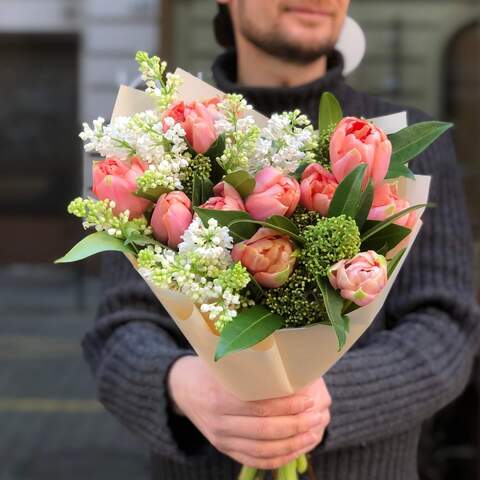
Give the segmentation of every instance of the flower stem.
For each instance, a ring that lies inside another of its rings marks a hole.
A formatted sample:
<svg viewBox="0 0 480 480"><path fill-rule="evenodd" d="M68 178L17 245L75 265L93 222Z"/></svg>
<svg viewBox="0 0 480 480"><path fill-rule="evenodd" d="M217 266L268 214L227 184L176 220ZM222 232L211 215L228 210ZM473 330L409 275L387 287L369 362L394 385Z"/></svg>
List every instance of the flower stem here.
<svg viewBox="0 0 480 480"><path fill-rule="evenodd" d="M308 463L307 456L304 454L301 455L301 456L297 458L296 463L297 461L297 465L296 465L298 473L302 474L306 473L306 472L308 468Z"/></svg>
<svg viewBox="0 0 480 480"><path fill-rule="evenodd" d="M255 480L256 475L257 473L257 469L252 467L243 466L239 476L238 480Z"/></svg>

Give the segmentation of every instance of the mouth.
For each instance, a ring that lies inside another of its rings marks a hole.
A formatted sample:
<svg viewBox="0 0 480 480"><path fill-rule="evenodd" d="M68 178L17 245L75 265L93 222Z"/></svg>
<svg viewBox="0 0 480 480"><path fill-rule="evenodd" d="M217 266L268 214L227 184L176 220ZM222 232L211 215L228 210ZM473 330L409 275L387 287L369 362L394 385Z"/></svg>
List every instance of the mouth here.
<svg viewBox="0 0 480 480"><path fill-rule="evenodd" d="M285 12L295 14L300 16L314 18L327 17L333 15L329 11L325 9L320 7L310 6L304 6L301 5L297 6L289 6L285 8Z"/></svg>

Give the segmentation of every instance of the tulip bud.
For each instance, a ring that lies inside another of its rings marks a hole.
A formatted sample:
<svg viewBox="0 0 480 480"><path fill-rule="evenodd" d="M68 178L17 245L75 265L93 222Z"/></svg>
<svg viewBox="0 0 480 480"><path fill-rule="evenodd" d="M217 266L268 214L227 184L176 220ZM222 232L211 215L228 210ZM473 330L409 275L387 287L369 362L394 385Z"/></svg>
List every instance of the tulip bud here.
<svg viewBox="0 0 480 480"><path fill-rule="evenodd" d="M260 228L252 238L243 242L236 244L232 251L232 257L234 261L240 261L247 269L261 286L268 288L276 288L286 283L293 270L296 259L296 254L295 247L289 238L272 229L266 228Z"/></svg>
<svg viewBox="0 0 480 480"><path fill-rule="evenodd" d="M358 253L352 260L341 260L330 268L328 273L328 277L332 287L339 290L342 297L360 306L364 306L372 302L375 298L382 290L386 284L388 279L387 272L387 263L386 258L372 251Z"/></svg>

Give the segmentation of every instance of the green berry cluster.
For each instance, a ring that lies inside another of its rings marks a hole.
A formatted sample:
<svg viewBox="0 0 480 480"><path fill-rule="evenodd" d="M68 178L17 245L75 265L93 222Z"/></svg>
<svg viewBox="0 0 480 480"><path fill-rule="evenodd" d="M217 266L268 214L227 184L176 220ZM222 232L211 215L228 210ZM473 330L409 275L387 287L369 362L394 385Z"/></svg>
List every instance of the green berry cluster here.
<svg viewBox="0 0 480 480"><path fill-rule="evenodd" d="M317 286L314 278L308 271L302 260L300 260L291 276L286 284L281 287L266 290L264 301L269 310L283 317L285 323L285 327L300 327L328 320L321 294Z"/></svg>
<svg viewBox="0 0 480 480"><path fill-rule="evenodd" d="M336 217L326 217L321 219L314 225L306 227L303 233L305 244L302 254L306 268L310 275L317 276L317 275L326 276L329 268L334 264L340 260L353 258L360 250L361 243L359 230L355 220L344 215Z"/></svg>
<svg viewBox="0 0 480 480"><path fill-rule="evenodd" d="M327 169L329 171L331 171L330 152L330 141L333 133L336 127L333 123L324 131L320 133L318 137L317 162Z"/></svg>
<svg viewBox="0 0 480 480"><path fill-rule="evenodd" d="M321 214L317 212L308 210L302 207L297 207L294 213L290 219L296 224L299 229L301 234L302 234L306 227L313 225L316 225L319 220L323 218Z"/></svg>
<svg viewBox="0 0 480 480"><path fill-rule="evenodd" d="M212 168L210 159L203 155L199 154L192 158L187 168L181 170L182 178L182 184L184 193L191 199L193 187L193 178L194 174L195 174L203 178L209 178L211 173Z"/></svg>

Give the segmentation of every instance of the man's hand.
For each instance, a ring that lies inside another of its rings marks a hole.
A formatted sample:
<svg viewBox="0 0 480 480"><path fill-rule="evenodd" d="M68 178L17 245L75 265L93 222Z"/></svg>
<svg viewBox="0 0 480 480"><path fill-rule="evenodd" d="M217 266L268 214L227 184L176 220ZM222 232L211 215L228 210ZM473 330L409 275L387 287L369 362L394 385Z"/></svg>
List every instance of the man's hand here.
<svg viewBox="0 0 480 480"><path fill-rule="evenodd" d="M244 465L261 469L274 469L313 449L322 440L325 429L331 419L329 409L331 400L323 379L318 380L294 395L277 399L248 402L241 401L225 390L214 378L200 358L192 356L179 358L171 368L168 383L170 394L177 407L202 433L217 449Z"/></svg>

